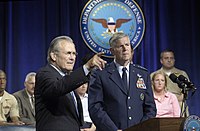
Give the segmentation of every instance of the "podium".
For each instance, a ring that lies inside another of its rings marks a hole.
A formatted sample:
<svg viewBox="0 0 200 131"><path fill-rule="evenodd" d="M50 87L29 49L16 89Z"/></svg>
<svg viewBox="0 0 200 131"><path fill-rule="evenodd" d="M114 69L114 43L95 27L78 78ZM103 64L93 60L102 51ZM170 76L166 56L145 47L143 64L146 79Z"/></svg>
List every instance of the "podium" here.
<svg viewBox="0 0 200 131"><path fill-rule="evenodd" d="M183 131L183 125L186 118L151 118L151 119L144 121L138 124L124 130L125 131Z"/></svg>

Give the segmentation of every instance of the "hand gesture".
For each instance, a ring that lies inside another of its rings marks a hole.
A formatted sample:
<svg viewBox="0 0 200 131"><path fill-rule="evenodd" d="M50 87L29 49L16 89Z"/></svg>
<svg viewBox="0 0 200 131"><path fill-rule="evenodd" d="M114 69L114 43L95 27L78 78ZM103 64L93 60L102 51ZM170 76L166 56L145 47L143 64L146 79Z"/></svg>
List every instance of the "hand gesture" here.
<svg viewBox="0 0 200 131"><path fill-rule="evenodd" d="M100 52L96 54L95 54L85 65L88 70L90 70L94 68L95 67L99 68L101 71L105 66L106 63L108 63L101 58L101 57L104 53L105 52Z"/></svg>

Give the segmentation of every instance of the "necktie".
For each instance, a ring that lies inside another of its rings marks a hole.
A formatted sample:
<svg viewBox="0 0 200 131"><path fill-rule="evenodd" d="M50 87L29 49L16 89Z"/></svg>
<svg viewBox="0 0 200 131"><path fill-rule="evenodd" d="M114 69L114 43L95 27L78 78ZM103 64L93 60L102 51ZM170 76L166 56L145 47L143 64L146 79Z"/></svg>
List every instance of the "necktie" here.
<svg viewBox="0 0 200 131"><path fill-rule="evenodd" d="M32 107L34 110L35 102L34 97L32 95L31 97Z"/></svg>
<svg viewBox="0 0 200 131"><path fill-rule="evenodd" d="M127 73L126 72L127 68L125 67L123 68L122 69L123 73L122 74L122 79L124 84L126 88L127 89L128 89L127 78Z"/></svg>

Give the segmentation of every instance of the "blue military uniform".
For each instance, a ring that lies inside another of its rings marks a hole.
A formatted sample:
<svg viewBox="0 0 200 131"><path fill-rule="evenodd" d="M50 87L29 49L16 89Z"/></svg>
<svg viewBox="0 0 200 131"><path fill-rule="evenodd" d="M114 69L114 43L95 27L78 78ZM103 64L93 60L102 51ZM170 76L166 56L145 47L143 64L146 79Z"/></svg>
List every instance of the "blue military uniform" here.
<svg viewBox="0 0 200 131"><path fill-rule="evenodd" d="M97 131L112 131L120 129L125 129L129 127L139 123L150 118L155 117L156 113L156 108L153 97L150 78L148 73L146 69L142 67L132 64L130 64L129 69L129 88L128 90L125 88L119 73L114 62L110 63L105 69L96 71L91 74L90 84L89 91L89 110L90 116L97 128Z"/></svg>

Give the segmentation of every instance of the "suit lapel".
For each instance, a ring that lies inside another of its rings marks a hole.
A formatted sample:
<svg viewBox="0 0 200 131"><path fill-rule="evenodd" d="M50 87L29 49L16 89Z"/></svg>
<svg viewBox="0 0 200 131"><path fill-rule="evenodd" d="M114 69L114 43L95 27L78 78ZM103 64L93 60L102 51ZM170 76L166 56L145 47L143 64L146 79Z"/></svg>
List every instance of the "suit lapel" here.
<svg viewBox="0 0 200 131"><path fill-rule="evenodd" d="M110 65L110 67L108 69L108 73L110 73L110 78L121 90L124 94L128 95L127 92L127 90L123 83L123 82L120 76L119 72L116 67L113 61Z"/></svg>
<svg viewBox="0 0 200 131"><path fill-rule="evenodd" d="M81 121L79 118L80 112L78 115L77 113L75 105L73 96L69 93L64 96L67 97L66 100L67 102L67 98L69 100L71 104L70 107L72 109L70 109L74 118L79 122ZM77 100L78 112L80 109L79 110L80 106L79 103L80 105L80 103L78 99ZM81 108L82 110L82 106L81 104Z"/></svg>
<svg viewBox="0 0 200 131"><path fill-rule="evenodd" d="M77 106L79 115L78 118L79 116L79 121L81 124L82 125L84 120L83 117L83 110L81 100L77 93L76 92L75 90L74 93L76 97L77 101Z"/></svg>
<svg viewBox="0 0 200 131"><path fill-rule="evenodd" d="M35 112L31 105L28 95L25 89L23 91L24 100L29 104L27 104L29 109L30 109L31 113L35 116Z"/></svg>
<svg viewBox="0 0 200 131"><path fill-rule="evenodd" d="M80 102L81 102L79 97L79 99L77 99L77 101L78 110L80 110L79 116L80 115L81 117L82 116L82 118L79 118L79 117L76 111L76 109L73 96L69 93L67 93L64 97L64 101L65 99L67 103L68 100L70 103L70 110L73 116L77 121L81 123L83 120L83 114L81 115L80 114L81 113L82 113L81 109L82 111L82 106ZM51 68L51 71L53 69L55 73L54 73L58 80L62 79L63 76L61 74L60 75L58 71L56 71L56 69L52 67L52 66L48 64L47 66L50 68ZM77 98L77 95L74 91L76 98Z"/></svg>

